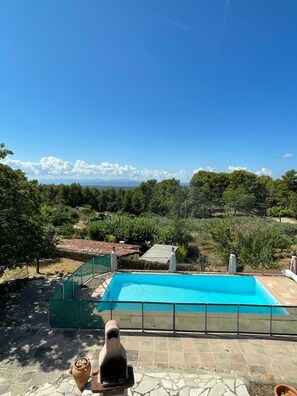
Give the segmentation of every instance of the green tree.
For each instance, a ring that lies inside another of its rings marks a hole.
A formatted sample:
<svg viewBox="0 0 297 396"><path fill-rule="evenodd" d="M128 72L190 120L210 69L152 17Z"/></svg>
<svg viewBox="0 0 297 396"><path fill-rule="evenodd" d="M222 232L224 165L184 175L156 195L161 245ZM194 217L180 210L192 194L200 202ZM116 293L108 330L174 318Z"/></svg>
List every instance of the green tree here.
<svg viewBox="0 0 297 396"><path fill-rule="evenodd" d="M4 159L7 155L13 155L13 152L11 150L7 149L5 149L5 145L4 143L0 143L0 159Z"/></svg>
<svg viewBox="0 0 297 396"><path fill-rule="evenodd" d="M258 221L255 223L247 223L244 227L240 227L237 229L238 249L238 255L241 262L245 265L249 265L253 268L272 268L277 258L277 252L282 249L286 248L290 245L290 241L278 226L278 224L268 225L262 221Z"/></svg>
<svg viewBox="0 0 297 396"><path fill-rule="evenodd" d="M40 236L43 235L43 229L38 227L40 218L37 182L33 181L28 181L23 172L19 170L14 170L10 167L0 163L0 274L8 267L12 268L35 259L39 254L34 249L33 241L36 231ZM3 150L4 145L1 143L1 159L5 158L6 155L12 152L9 150Z"/></svg>
<svg viewBox="0 0 297 396"><path fill-rule="evenodd" d="M40 274L40 259L42 258L44 259L54 257L57 253L56 245L58 241L55 235L55 228L49 224L41 216L32 223L32 231L29 237L31 244L31 248L29 256L35 262L36 266L36 272Z"/></svg>
<svg viewBox="0 0 297 396"><path fill-rule="evenodd" d="M174 213L174 209L176 201L176 198L181 188L179 180L173 179L168 179L157 183L153 190L152 196L150 201L149 210L150 212L161 215L166 216L166 215Z"/></svg>
<svg viewBox="0 0 297 396"><path fill-rule="evenodd" d="M248 265L253 268L272 268L277 258L277 253L281 250L287 248L291 242L277 223L271 224L263 220L255 219L243 220L230 216L224 219L213 219L207 224L206 229L212 239L213 244L216 249L217 255L222 258L223 262L227 265L231 248L235 249L238 267L244 268L244 266Z"/></svg>
<svg viewBox="0 0 297 396"><path fill-rule="evenodd" d="M235 188L230 185L223 193L222 201L227 209L233 209L235 215L239 211L243 211L248 212L254 207L256 200L255 195L246 191L243 186L240 186Z"/></svg>
<svg viewBox="0 0 297 396"><path fill-rule="evenodd" d="M287 188L290 192L297 192L297 171L296 171L292 169L292 170L287 171L282 177L282 179Z"/></svg>
<svg viewBox="0 0 297 396"><path fill-rule="evenodd" d="M214 211L220 211L222 204L221 200L224 192L230 183L230 175L226 173L220 172L220 173L205 171L201 170L194 174L190 182L190 188L189 199L190 209L193 216L203 218L211 216Z"/></svg>
<svg viewBox="0 0 297 396"><path fill-rule="evenodd" d="M277 216L279 217L279 221L281 222L281 218L287 214L288 206L288 199L290 191L289 192L288 186L284 181L283 179L275 179L273 185L273 196L271 208L267 211L268 215Z"/></svg>

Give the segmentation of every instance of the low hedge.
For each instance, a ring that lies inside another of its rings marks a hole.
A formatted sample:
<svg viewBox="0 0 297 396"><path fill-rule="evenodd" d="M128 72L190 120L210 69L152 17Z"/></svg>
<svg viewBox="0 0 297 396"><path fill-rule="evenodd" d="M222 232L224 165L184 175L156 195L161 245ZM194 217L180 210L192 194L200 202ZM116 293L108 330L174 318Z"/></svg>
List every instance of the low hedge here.
<svg viewBox="0 0 297 396"><path fill-rule="evenodd" d="M162 271L169 271L169 263L164 263L147 261L135 259L131 260L123 258L118 260L118 270L129 270ZM177 271L184 272L198 272L201 270L200 265L196 264L191 264L177 263Z"/></svg>

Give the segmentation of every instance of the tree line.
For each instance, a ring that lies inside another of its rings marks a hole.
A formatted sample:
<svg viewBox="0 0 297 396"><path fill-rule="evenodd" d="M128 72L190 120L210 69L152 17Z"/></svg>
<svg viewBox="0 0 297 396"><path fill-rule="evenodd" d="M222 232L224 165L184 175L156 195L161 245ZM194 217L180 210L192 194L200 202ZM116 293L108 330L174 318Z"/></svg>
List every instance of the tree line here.
<svg viewBox="0 0 297 396"><path fill-rule="evenodd" d="M230 173L200 171L194 174L188 186L182 185L179 180L169 179L158 182L154 179L143 182L137 187L128 189L116 188L99 189L95 187L82 187L78 182L70 185L39 184L37 188L41 203L47 205L64 205L74 208L84 206L88 206L93 210L100 212L126 213L138 216L147 213L151 213L172 218L208 218L218 213L229 212L246 214L265 215L276 217L288 216L297 218L297 171L293 169L288 171L279 179L274 180L268 176L260 176L244 170L237 170Z"/></svg>
<svg viewBox="0 0 297 396"><path fill-rule="evenodd" d="M200 248L204 243L197 239L197 235L206 235L225 264L231 247L235 249L241 265L272 266L281 251L296 243L296 227L279 228L282 224L265 222L265 215L297 217L297 174L295 170L290 170L277 180L240 170L230 174L201 171L192 176L189 186L185 186L175 179L164 180L160 182L149 180L132 189L83 187L76 183L69 185L50 185L40 184L36 181L29 181L21 170L15 170L0 162L0 275L8 267L12 268L21 264L35 261L38 273L40 258L53 257L58 237L75 237L116 242L122 240L144 246L148 244L161 243L178 245L182 260L203 258L200 253ZM233 215L239 213L260 215L261 219L244 218L240 219ZM0 143L0 160L13 153ZM84 224L84 229L77 226L79 221ZM221 212L223 219L216 218ZM202 228L197 228L200 223Z"/></svg>

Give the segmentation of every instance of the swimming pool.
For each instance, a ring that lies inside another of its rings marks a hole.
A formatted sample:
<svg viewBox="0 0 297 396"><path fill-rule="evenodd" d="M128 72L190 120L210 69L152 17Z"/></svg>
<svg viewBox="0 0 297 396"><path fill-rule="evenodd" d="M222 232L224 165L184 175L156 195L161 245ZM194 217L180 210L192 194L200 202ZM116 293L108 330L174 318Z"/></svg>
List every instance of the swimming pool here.
<svg viewBox="0 0 297 396"><path fill-rule="evenodd" d="M174 303L179 311L200 311L204 309L206 303L209 305L208 312L233 312L237 304L243 305L240 312L247 313L254 313L269 314L269 307L260 307L267 305L279 305L278 301L269 293L255 277L251 276L232 276L198 275L162 274L115 274L110 283L109 287L102 298L97 308L102 310L105 305L104 302L113 301L113 309L133 309L131 302L146 302L146 310L166 311ZM286 310L279 308L277 314L286 314ZM258 310L253 307L248 306L258 306ZM228 307L231 303L233 306Z"/></svg>

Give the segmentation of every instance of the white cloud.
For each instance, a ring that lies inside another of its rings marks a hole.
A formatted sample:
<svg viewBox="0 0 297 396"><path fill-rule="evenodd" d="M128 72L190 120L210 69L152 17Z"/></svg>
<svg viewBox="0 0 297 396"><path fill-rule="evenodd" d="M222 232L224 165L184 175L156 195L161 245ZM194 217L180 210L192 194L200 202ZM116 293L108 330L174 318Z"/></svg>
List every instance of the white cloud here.
<svg viewBox="0 0 297 396"><path fill-rule="evenodd" d="M39 166L41 167L41 170L45 172L50 174L57 175L61 173L68 174L72 169L72 165L68 162L62 160L51 156L48 157L42 158L41 158Z"/></svg>
<svg viewBox="0 0 297 396"><path fill-rule="evenodd" d="M262 168L261 169L261 170L255 172L255 174L259 175L257 176L261 176L263 175L272 177L273 174L272 171L264 167Z"/></svg>
<svg viewBox="0 0 297 396"><path fill-rule="evenodd" d="M243 170L245 171L254 173L259 176L264 175L272 177L273 173L270 169L263 167L259 170L254 172L255 171L251 171L245 167L241 167L239 166L235 167L233 166L229 166L228 169L231 172L238 170Z"/></svg>
<svg viewBox="0 0 297 396"><path fill-rule="evenodd" d="M228 166L228 170L231 172L238 170L243 170L247 171L247 168L246 167L236 166Z"/></svg>
<svg viewBox="0 0 297 396"><path fill-rule="evenodd" d="M0 162L10 166L14 169L20 169L26 173L28 177L41 179L64 178L75 179L79 178L84 179L96 178L101 179L122 179L141 180L154 179L161 180L171 178L175 178L184 181L190 180L185 171L181 170L177 172L170 172L166 170L154 169L146 169L148 168L138 169L131 165L122 165L115 163L104 162L97 164L89 164L82 160L76 160L74 164L71 163L52 156L47 157L41 158L39 162L28 162L6 158Z"/></svg>
<svg viewBox="0 0 297 396"><path fill-rule="evenodd" d="M283 156L283 158L287 159L292 157L294 155L290 153L285 153Z"/></svg>
<svg viewBox="0 0 297 396"><path fill-rule="evenodd" d="M197 169L196 168L193 172L193 174L200 172L198 171L203 171L214 172L214 168L213 168L209 166L208 166L205 168L201 167Z"/></svg>

